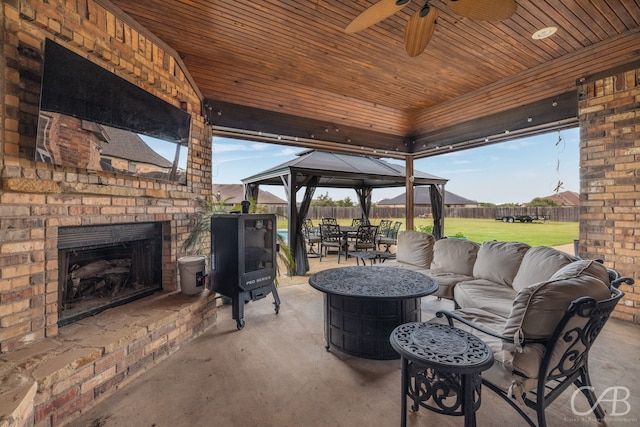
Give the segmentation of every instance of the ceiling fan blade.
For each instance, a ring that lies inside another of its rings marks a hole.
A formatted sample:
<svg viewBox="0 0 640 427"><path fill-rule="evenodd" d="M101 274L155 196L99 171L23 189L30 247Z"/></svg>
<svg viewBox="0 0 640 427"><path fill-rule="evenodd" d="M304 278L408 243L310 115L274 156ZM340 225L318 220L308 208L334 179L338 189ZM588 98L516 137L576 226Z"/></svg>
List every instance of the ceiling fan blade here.
<svg viewBox="0 0 640 427"><path fill-rule="evenodd" d="M391 16L399 11L408 4L410 0L380 0L365 10L352 21L344 30L347 33L355 33L375 24Z"/></svg>
<svg viewBox="0 0 640 427"><path fill-rule="evenodd" d="M437 16L437 9L434 7L429 7L428 13L424 16L421 10L415 13L410 19L405 30L405 49L409 56L414 57L422 53L428 44L434 32Z"/></svg>
<svg viewBox="0 0 640 427"><path fill-rule="evenodd" d="M507 19L515 13L517 5L515 0L451 0L447 3L451 11L464 17L476 20L493 21L497 21Z"/></svg>

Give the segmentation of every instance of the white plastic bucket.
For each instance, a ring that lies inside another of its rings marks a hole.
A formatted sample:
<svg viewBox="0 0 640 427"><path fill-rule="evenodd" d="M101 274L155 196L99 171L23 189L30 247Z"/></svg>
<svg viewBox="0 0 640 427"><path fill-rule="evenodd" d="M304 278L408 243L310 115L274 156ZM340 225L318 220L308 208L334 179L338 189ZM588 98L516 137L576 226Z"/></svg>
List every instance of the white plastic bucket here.
<svg viewBox="0 0 640 427"><path fill-rule="evenodd" d="M205 269L205 256L187 256L178 259L178 264L180 275L180 282L181 292L186 295L194 295L203 291L205 287L204 285Z"/></svg>

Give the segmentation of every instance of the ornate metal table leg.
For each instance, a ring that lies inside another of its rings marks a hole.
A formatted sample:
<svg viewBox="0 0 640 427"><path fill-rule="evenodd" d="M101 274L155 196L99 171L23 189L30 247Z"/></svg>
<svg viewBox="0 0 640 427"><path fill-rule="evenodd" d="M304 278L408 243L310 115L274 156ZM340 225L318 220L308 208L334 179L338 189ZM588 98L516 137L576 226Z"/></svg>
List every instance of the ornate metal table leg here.
<svg viewBox="0 0 640 427"><path fill-rule="evenodd" d="M476 416L475 412L476 406L474 400L474 374L463 374L462 378L464 394L463 401L464 423L464 427L476 427Z"/></svg>
<svg viewBox="0 0 640 427"><path fill-rule="evenodd" d="M401 367L402 365L401 376L401 427L406 427L407 415L407 409L408 387L408 360L401 356Z"/></svg>

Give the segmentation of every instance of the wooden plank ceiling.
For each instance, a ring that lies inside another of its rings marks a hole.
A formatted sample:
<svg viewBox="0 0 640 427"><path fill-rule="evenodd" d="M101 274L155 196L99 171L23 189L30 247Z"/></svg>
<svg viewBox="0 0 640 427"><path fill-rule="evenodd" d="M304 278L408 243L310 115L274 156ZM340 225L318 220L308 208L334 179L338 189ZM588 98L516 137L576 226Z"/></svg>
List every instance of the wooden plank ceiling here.
<svg viewBox="0 0 640 427"><path fill-rule="evenodd" d="M433 38L423 53L412 59L404 50L404 29L409 18L425 4L415 0L393 16L354 35L343 32L351 20L377 0L310 0L306 1L246 0L227 1L195 0L113 0L111 2L178 52L205 100L212 125L224 134L297 145L356 150L383 150L399 157L409 152L417 158L436 154L443 149L462 149L552 128L574 125L580 88L577 82L608 70L640 68L640 0L517 0L516 14L500 22L476 21L455 15L444 0L429 1L439 14ZM552 25L559 29L552 37L534 41L533 32Z"/></svg>

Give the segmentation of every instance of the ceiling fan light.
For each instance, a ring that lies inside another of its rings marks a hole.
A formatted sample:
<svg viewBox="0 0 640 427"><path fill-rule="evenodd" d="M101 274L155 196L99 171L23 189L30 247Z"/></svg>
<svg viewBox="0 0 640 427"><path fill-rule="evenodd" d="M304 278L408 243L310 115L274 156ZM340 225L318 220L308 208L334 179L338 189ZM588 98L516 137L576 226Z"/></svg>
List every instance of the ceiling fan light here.
<svg viewBox="0 0 640 427"><path fill-rule="evenodd" d="M557 32L558 28L554 26L550 26L550 27L543 28L535 32L532 36L533 39L538 40L543 39L549 37Z"/></svg>

